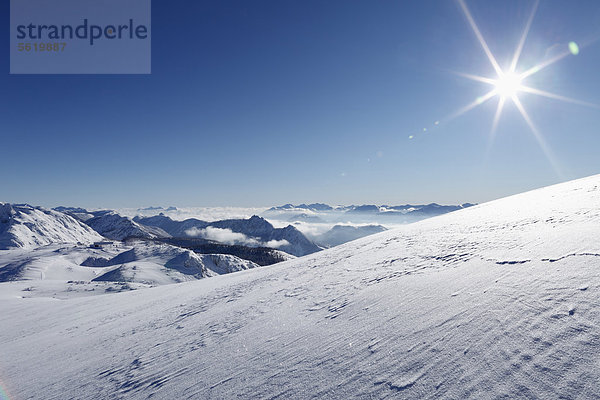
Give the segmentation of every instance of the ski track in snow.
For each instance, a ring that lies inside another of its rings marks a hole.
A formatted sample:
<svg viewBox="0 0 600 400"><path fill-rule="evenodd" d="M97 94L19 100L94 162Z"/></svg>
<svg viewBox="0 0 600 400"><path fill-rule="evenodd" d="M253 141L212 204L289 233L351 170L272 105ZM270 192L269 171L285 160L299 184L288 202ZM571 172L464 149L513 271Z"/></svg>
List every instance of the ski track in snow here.
<svg viewBox="0 0 600 400"><path fill-rule="evenodd" d="M198 281L125 293L65 300L4 298L0 318L0 378L14 398L140 398L266 398L270 399L353 398L540 398L599 398L600 376L600 239L600 175L503 199L341 245L330 250L271 266Z"/></svg>

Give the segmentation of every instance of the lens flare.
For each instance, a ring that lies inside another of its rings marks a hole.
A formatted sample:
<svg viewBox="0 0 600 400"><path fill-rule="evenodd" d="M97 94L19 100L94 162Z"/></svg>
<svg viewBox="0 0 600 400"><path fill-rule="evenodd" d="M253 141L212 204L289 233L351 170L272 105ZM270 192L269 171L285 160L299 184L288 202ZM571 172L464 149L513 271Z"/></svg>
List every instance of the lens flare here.
<svg viewBox="0 0 600 400"><path fill-rule="evenodd" d="M579 53L579 47L576 42L570 42L568 45L570 52L574 55L578 55Z"/></svg>

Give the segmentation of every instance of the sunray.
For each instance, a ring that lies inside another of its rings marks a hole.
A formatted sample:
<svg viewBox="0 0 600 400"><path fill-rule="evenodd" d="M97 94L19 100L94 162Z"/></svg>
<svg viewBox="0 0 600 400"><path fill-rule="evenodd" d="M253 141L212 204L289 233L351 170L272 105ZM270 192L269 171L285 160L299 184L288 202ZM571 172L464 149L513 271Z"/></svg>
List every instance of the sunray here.
<svg viewBox="0 0 600 400"><path fill-rule="evenodd" d="M500 96L496 112L493 121L491 131L490 130L489 147L490 147L494 140L499 121L505 102L506 98L502 96Z"/></svg>
<svg viewBox="0 0 600 400"><path fill-rule="evenodd" d="M525 29L521 37L513 58L509 71L514 72L516 68L519 59L525 42L527 37L533 20L537 10L539 4L539 0L536 0L529 18L526 25Z"/></svg>
<svg viewBox="0 0 600 400"><path fill-rule="evenodd" d="M524 79L555 63L561 60L572 53L568 50L563 52L548 60L534 66L521 74L520 75L521 78Z"/></svg>
<svg viewBox="0 0 600 400"><path fill-rule="evenodd" d="M494 85L496 81L493 79L484 77L477 75L459 72L453 72L456 74L469 79L489 84Z"/></svg>
<svg viewBox="0 0 600 400"><path fill-rule="evenodd" d="M530 93L558 100L584 106L593 108L600 109L600 105L595 104L583 101L552 93L534 88L525 86L521 86L519 90Z"/></svg>
<svg viewBox="0 0 600 400"><path fill-rule="evenodd" d="M496 95L496 89L494 89L484 95L479 97L475 100L444 119L446 122L456 118L460 116L478 106L482 104Z"/></svg>
<svg viewBox="0 0 600 400"><path fill-rule="evenodd" d="M498 76L502 76L503 73L498 63L493 55L490 50L487 44L475 22L464 0L459 0L459 3L471 27L477 38Z"/></svg>
<svg viewBox="0 0 600 400"><path fill-rule="evenodd" d="M513 95L512 100L524 119L531 130L540 147L557 175L562 178L563 175L554 156L552 152L546 143L542 135L535 126L532 121L519 99Z"/></svg>
<svg viewBox="0 0 600 400"><path fill-rule="evenodd" d="M499 100L496 111L494 117L488 140L488 144L486 150L484 158L484 164L489 158L491 150L495 137L499 121L506 99L505 97L499 95Z"/></svg>

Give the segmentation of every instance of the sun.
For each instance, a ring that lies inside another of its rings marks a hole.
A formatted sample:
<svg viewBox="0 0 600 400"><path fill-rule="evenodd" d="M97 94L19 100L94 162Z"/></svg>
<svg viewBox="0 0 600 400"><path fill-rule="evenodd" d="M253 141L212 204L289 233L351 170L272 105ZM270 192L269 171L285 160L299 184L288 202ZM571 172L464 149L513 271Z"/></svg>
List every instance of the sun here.
<svg viewBox="0 0 600 400"><path fill-rule="evenodd" d="M523 88L521 84L522 80L521 76L513 72L509 72L503 73L494 81L494 85L496 93L503 98L512 98L516 96Z"/></svg>
<svg viewBox="0 0 600 400"><path fill-rule="evenodd" d="M570 98L525 85L524 80L569 55L576 55L580 52L578 45L574 42L570 42L563 52L524 71L517 72L518 62L540 1L536 0L533 7L510 63L505 69L501 68L480 31L464 0L458 0L464 14L481 47L496 73L496 79L467 73L457 73L461 76L490 85L491 89L485 94L478 97L471 103L463 107L448 117L448 120L455 118L480 105L494 98L498 99L497 106L489 136L488 152L492 145L502 112L506 103L511 102L519 112L532 132L540 147L553 167L558 176L563 176L557 162L550 148L546 143L544 137L534 124L519 97L520 93L532 94L599 109L598 105Z"/></svg>

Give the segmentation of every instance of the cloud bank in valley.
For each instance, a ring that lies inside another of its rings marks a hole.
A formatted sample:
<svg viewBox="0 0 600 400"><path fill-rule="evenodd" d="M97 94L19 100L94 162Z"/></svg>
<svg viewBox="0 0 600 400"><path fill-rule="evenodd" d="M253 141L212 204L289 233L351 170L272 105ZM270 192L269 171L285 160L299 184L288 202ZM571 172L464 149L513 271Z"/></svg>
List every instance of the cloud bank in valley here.
<svg viewBox="0 0 600 400"><path fill-rule="evenodd" d="M234 232L230 229L213 227L211 226L201 229L195 227L185 231L186 235L192 237L196 237L231 245L243 245L253 247L261 247L278 248L291 244L286 240L272 240L265 242L259 240L248 236L242 233Z"/></svg>

